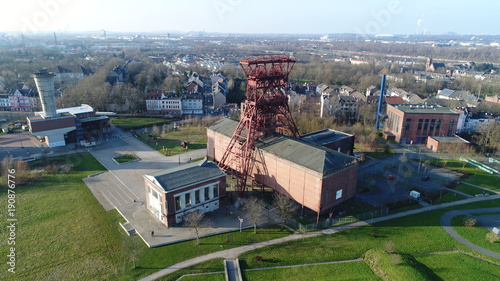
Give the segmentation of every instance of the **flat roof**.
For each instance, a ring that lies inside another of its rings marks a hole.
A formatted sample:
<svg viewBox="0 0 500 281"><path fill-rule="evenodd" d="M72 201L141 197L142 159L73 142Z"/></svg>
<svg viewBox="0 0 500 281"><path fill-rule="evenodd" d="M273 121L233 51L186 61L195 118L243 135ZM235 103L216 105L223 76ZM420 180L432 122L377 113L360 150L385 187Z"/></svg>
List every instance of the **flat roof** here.
<svg viewBox="0 0 500 281"><path fill-rule="evenodd" d="M301 136L301 139L307 142L314 143L320 145L324 145L344 139L352 137L352 136L353 135L342 132L331 129L325 129L318 131L307 134Z"/></svg>
<svg viewBox="0 0 500 281"><path fill-rule="evenodd" d="M431 138L435 140L440 143L470 143L468 141L456 136L449 137L445 136L431 136L428 138Z"/></svg>
<svg viewBox="0 0 500 281"><path fill-rule="evenodd" d="M162 170L143 175L147 178L163 189L166 192L205 181L216 178L221 177L226 175L215 163L209 162L205 159L200 161L179 166L169 169Z"/></svg>
<svg viewBox="0 0 500 281"><path fill-rule="evenodd" d="M57 114L63 114L68 113L72 115L74 115L84 113L93 112L94 110L91 106L84 104L80 105L82 106L64 108L58 109L56 111ZM43 117L44 117L44 115L43 111L35 112L35 114L37 114Z"/></svg>
<svg viewBox="0 0 500 281"><path fill-rule="evenodd" d="M255 142L255 147L274 155L282 159L287 160L298 165L322 174L327 174L351 164L357 163L356 158L342 153L301 140L292 138L282 135L276 133L272 136L260 139ZM225 118L214 123L209 129L231 138L239 122Z"/></svg>
<svg viewBox="0 0 500 281"><path fill-rule="evenodd" d="M390 105L397 109L405 113L431 114L460 114L456 112L447 107L443 107L438 105L413 104L412 104L400 104L396 105Z"/></svg>

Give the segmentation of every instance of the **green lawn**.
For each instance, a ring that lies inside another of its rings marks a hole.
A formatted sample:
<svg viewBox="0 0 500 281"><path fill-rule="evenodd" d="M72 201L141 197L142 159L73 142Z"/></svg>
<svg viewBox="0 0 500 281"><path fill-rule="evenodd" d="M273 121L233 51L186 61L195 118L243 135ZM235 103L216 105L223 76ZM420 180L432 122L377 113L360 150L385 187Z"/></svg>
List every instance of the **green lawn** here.
<svg viewBox="0 0 500 281"><path fill-rule="evenodd" d="M157 279L159 281L173 281L177 280L182 276L183 276L182 280L199 280L201 279L205 281L218 280L225 280L225 276L224 273L209 273L212 272L219 272L224 271L224 259L220 258L211 260L197 264L177 271L161 278ZM206 273L208 274L189 276L185 276L183 275L192 274L197 274L199 273Z"/></svg>
<svg viewBox="0 0 500 281"><path fill-rule="evenodd" d="M15 275L8 275L6 262L1 265L0 280L133 280L152 273L160 269L184 260L213 252L289 235L289 231L276 226L259 229L257 235L250 229L231 233L231 243L225 244L226 234L202 238L201 245L196 246L193 240L156 248L148 248L138 236L128 237L119 226L119 221L124 221L116 210L105 212L81 179L88 175L104 171L104 167L88 153L45 159L34 163L38 165L37 169L43 169L47 163L70 163L74 165L73 171L64 173L44 174L30 183L16 188L16 216L19 220L16 239L16 254L18 258ZM0 199L5 202L7 198L6 188L1 188ZM0 228L0 236L7 237L7 228ZM7 239L2 239L0 244L3 248L7 247ZM135 258L137 268L132 267Z"/></svg>
<svg viewBox="0 0 500 281"><path fill-rule="evenodd" d="M269 267L307 263L327 262L331 261L355 259L363 256L366 251L373 248L383 248L386 241L392 241L395 245L396 252L415 255L441 251L450 251L458 249L473 252L450 237L440 225L440 217L447 211L455 209L492 207L500 205L500 200L488 200L488 201L466 204L438 211L431 211L382 222L336 233L332 235L326 235L303 240L294 241L255 250L244 254L239 257L243 268ZM264 262L254 262L255 255L263 256ZM372 232L376 234L377 238L369 237Z"/></svg>
<svg viewBox="0 0 500 281"><path fill-rule="evenodd" d="M187 126L180 126L177 131L168 132L159 138L153 138L149 136L149 133L146 133L139 136L139 139L161 153L168 156L175 155L186 152L206 148L207 139L205 127L193 125ZM182 147L181 144L182 141L190 142L187 149Z"/></svg>
<svg viewBox="0 0 500 281"><path fill-rule="evenodd" d="M416 258L417 260L432 270L442 280L469 280L473 281L486 280L500 280L500 273L499 266L461 253L444 253L442 254L438 254L418 256Z"/></svg>
<svg viewBox="0 0 500 281"><path fill-rule="evenodd" d="M118 163L123 163L132 161L137 160L138 160L137 156L130 154L125 154L127 155L123 155L116 157L112 158Z"/></svg>
<svg viewBox="0 0 500 281"><path fill-rule="evenodd" d="M439 197L432 202L433 205L457 201L465 199L467 199L463 196L452 192L448 192L444 194L443 194L440 199Z"/></svg>
<svg viewBox="0 0 500 281"><path fill-rule="evenodd" d="M18 220L18 226L16 230L16 253L17 257L16 274L9 274L6 270L6 262L1 265L0 279L5 280L87 280L110 279L123 269L124 257L121 247L121 236L117 229L109 226L121 219L117 212L105 212L92 195L81 179L90 174L104 171L104 167L89 154L74 154L59 158L74 165L74 170L63 175L59 174L46 175L25 185L16 187L16 216ZM2 187L1 198L2 202L6 201L6 190ZM1 237L7 237L6 228L1 227ZM0 241L2 249L6 248L6 238Z"/></svg>
<svg viewBox="0 0 500 281"><path fill-rule="evenodd" d="M301 281L305 280L312 281L341 280L382 280L373 273L364 261L358 261L356 262L329 264L322 264L302 266L286 268L277 268L253 270L247 270L242 272L242 275L245 280L254 281L283 280L292 281Z"/></svg>
<svg viewBox="0 0 500 281"><path fill-rule="evenodd" d="M470 174L470 176L466 178L462 178L461 181L467 182L473 184L496 191L500 191L500 186L498 183L500 179L499 175L493 175L486 172L474 166L467 164L464 165L465 162L458 160L449 159L443 160L444 159L439 160L437 159L431 161L431 164L436 165L443 166L456 169Z"/></svg>
<svg viewBox="0 0 500 281"><path fill-rule="evenodd" d="M169 123L174 120L170 119L158 118L151 118L131 117L111 117L110 120L112 124L124 130L128 130L142 127L162 124Z"/></svg>
<svg viewBox="0 0 500 281"><path fill-rule="evenodd" d="M472 186L465 184L461 184L455 188L454 189L461 192L474 196L477 194L482 194L485 192L488 194L492 195L496 193L490 191L486 191L482 189Z"/></svg>
<svg viewBox="0 0 500 281"><path fill-rule="evenodd" d="M472 227L465 227L463 222L467 215L460 215L452 218L452 225L454 230L461 236L468 241L476 245L489 250L500 253L500 242L491 243L487 240L486 235L490 231L483 227L479 225Z"/></svg>

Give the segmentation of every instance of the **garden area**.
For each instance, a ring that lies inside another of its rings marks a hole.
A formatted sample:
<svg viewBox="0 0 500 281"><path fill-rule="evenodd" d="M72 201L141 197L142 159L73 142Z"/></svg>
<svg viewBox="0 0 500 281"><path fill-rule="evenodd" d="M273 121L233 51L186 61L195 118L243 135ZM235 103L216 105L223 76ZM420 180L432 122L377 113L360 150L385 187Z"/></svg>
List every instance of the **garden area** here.
<svg viewBox="0 0 500 281"><path fill-rule="evenodd" d="M155 118L133 117L111 117L110 122L121 129L126 131L130 130L143 128L149 126L157 125L161 125L170 123L176 119Z"/></svg>

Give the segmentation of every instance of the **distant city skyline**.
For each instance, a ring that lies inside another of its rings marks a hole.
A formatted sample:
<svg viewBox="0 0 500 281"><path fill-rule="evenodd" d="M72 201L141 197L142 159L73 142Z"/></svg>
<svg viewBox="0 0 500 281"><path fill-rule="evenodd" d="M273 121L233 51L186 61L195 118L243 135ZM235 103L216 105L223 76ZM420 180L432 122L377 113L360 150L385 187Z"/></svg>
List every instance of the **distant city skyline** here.
<svg viewBox="0 0 500 281"><path fill-rule="evenodd" d="M108 0L21 0L4 3L3 14L0 18L0 32L21 32L25 33L48 32L74 32L106 30L108 32L146 32L177 31L181 32L198 31L229 33L256 33L319 34L347 33L368 34L426 34L437 35L452 32L459 34L482 34L495 35L499 34L498 29L493 22L500 10L500 2L481 0L471 2L446 0L442 1L430 0L411 1L405 0L385 0L381 1L361 0L354 1L320 0L303 1L225 0L193 0L189 1L171 0L162 1L156 0L128 1Z"/></svg>

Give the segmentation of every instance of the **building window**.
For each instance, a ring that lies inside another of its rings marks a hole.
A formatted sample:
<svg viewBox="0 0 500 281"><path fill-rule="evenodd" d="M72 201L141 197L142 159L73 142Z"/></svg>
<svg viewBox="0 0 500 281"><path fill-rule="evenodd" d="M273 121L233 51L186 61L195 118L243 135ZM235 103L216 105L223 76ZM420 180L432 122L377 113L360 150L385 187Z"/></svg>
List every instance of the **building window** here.
<svg viewBox="0 0 500 281"><path fill-rule="evenodd" d="M190 194L191 195L190 193L186 193L185 196L185 203L186 207L192 206L191 205L191 198Z"/></svg>
<svg viewBox="0 0 500 281"><path fill-rule="evenodd" d="M423 119L419 119L417 129L417 135L421 135L421 132L423 123Z"/></svg>
<svg viewBox="0 0 500 281"><path fill-rule="evenodd" d="M452 136L453 131L454 127L454 124L455 120L451 119L453 120L450 120L448 132L448 136Z"/></svg>
<svg viewBox="0 0 500 281"><path fill-rule="evenodd" d="M213 194L214 198L217 198L219 196L218 187L219 189L218 183L214 185L213 188Z"/></svg>
<svg viewBox="0 0 500 281"><path fill-rule="evenodd" d="M201 203L200 202L200 190L195 190L195 204Z"/></svg>
<svg viewBox="0 0 500 281"><path fill-rule="evenodd" d="M176 211L177 211L181 209L181 200L180 196L176 196L175 199L175 207Z"/></svg>
<svg viewBox="0 0 500 281"><path fill-rule="evenodd" d="M438 119L435 132L435 135L440 135L440 129L442 120L440 119Z"/></svg>
<svg viewBox="0 0 500 281"><path fill-rule="evenodd" d="M208 201L210 198L209 191L209 187L205 187L204 190L204 195L205 201Z"/></svg>
<svg viewBox="0 0 500 281"><path fill-rule="evenodd" d="M342 196L342 189L341 189L337 191L336 194L336 199L340 199Z"/></svg>
<svg viewBox="0 0 500 281"><path fill-rule="evenodd" d="M428 135L430 135L430 136L434 135L435 123L436 120L435 119L431 119L430 127Z"/></svg>
<svg viewBox="0 0 500 281"><path fill-rule="evenodd" d="M428 128L429 124L429 119L425 119L424 128L422 134L423 135L427 135Z"/></svg>
<svg viewBox="0 0 500 281"><path fill-rule="evenodd" d="M411 122L411 118L407 118L406 120L405 127L405 133L409 133L410 132Z"/></svg>

